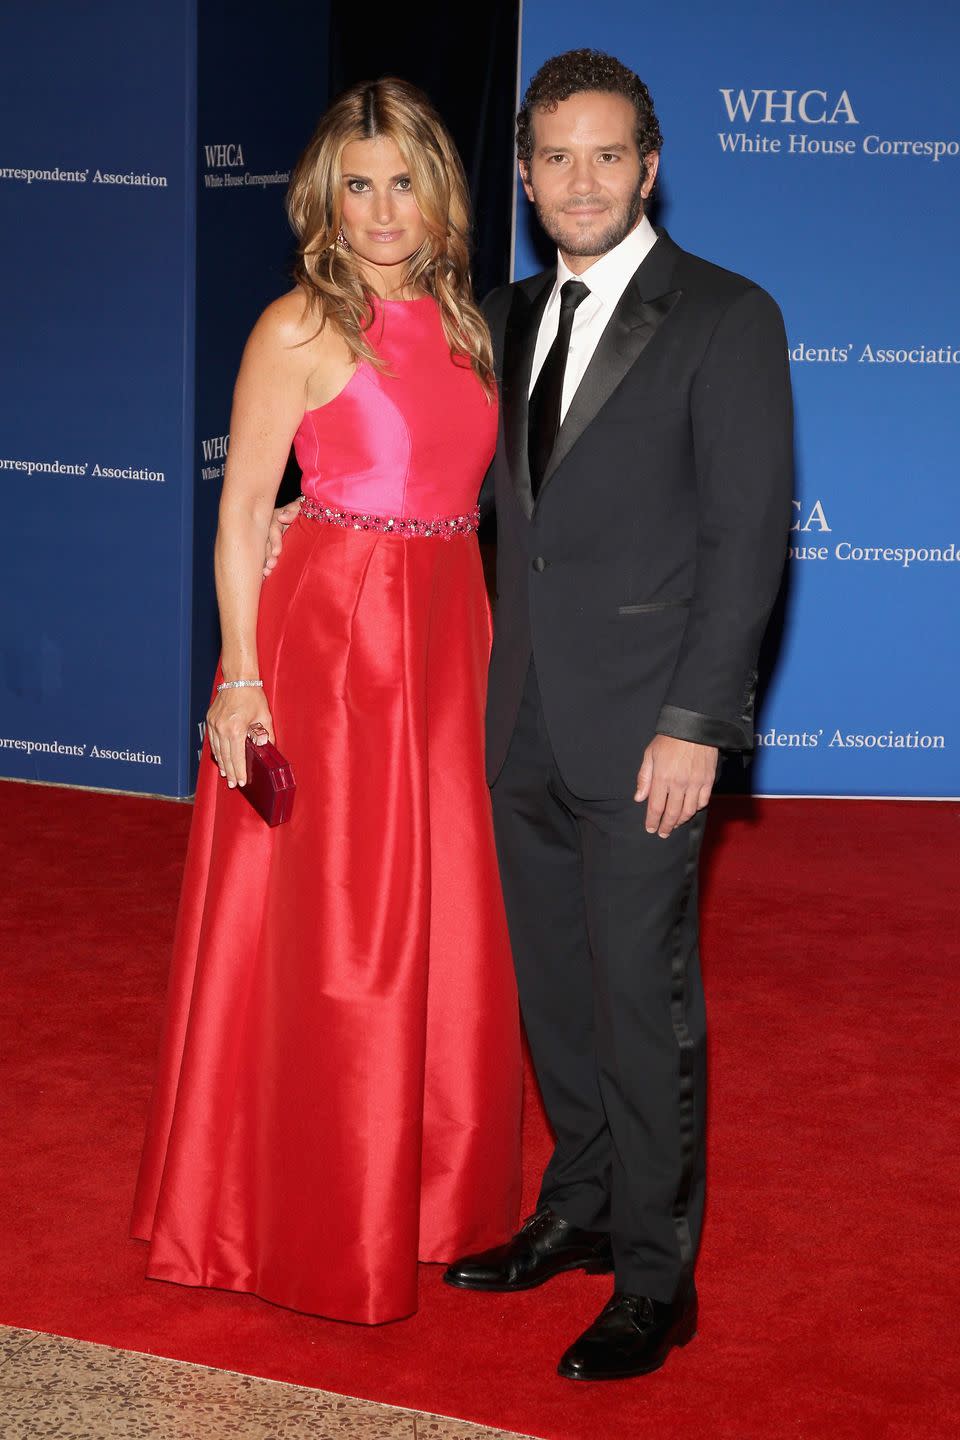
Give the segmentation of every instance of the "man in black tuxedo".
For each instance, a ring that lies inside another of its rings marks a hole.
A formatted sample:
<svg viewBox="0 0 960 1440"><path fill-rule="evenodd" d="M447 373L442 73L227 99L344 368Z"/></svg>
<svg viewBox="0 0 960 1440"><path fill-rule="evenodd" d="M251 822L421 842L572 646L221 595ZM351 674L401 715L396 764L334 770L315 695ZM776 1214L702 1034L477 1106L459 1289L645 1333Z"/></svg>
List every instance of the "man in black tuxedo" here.
<svg viewBox="0 0 960 1440"><path fill-rule="evenodd" d="M705 1016L698 955L697 865L719 752L751 749L757 654L784 563L792 488L791 408L786 339L778 307L757 285L684 252L643 214L655 180L662 138L649 93L636 75L610 56L576 50L548 61L532 79L518 118L518 152L524 189L558 251L557 268L495 291L486 303L501 378L502 430L489 478L498 517L498 594L488 702L487 763L504 891L526 1031L556 1143L535 1213L508 1245L450 1266L447 1283L482 1290L525 1290L571 1268L616 1272L613 1300L560 1360L561 1375L597 1380L648 1373L696 1332L697 1304L693 1275L704 1203Z"/></svg>

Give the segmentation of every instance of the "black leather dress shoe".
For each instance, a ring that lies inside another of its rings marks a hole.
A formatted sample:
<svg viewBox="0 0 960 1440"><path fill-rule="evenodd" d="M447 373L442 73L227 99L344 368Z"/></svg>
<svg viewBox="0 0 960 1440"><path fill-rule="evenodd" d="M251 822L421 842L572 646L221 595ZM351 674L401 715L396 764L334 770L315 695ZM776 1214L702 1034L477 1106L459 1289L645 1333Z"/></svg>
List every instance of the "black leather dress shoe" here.
<svg viewBox="0 0 960 1440"><path fill-rule="evenodd" d="M609 1234L578 1229L558 1216L545 1206L525 1221L520 1231L505 1245L457 1261L448 1268L443 1278L446 1283L455 1287L488 1291L519 1291L536 1287L558 1274L580 1268L590 1273L611 1273L613 1265Z"/></svg>
<svg viewBox="0 0 960 1440"><path fill-rule="evenodd" d="M681 1300L668 1304L645 1297L637 1297L617 1292L595 1321L565 1353L558 1367L558 1373L565 1378L587 1380L621 1379L647 1374L662 1366L671 1348L686 1345L696 1334L698 1310L696 1291L691 1289Z"/></svg>

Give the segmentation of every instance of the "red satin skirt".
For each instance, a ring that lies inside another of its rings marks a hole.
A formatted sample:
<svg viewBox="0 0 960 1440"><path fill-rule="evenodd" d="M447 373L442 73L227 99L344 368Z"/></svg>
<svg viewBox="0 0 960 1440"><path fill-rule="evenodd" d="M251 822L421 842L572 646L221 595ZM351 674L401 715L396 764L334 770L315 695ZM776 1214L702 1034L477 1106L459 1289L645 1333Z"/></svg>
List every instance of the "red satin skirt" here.
<svg viewBox="0 0 960 1440"><path fill-rule="evenodd" d="M272 830L221 777L208 752L202 760L176 932L168 1014L135 1202L133 1234L150 1242L147 1274L156 1279L249 1292L297 1310L375 1324L409 1315L417 1308L417 1261L440 1262L501 1242L515 1229L519 1205L521 1068L518 1011L482 764L482 721L491 628L476 537L410 538L341 529L301 517L288 530L278 568L262 587L258 653L279 747L293 765L298 791L291 821Z"/></svg>

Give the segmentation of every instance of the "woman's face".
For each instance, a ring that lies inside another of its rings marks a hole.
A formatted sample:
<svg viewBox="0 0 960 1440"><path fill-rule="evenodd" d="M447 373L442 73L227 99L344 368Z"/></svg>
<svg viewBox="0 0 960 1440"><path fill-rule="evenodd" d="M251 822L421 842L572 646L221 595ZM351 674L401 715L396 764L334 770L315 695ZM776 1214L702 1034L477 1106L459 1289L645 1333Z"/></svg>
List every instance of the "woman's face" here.
<svg viewBox="0 0 960 1440"><path fill-rule="evenodd" d="M401 267L423 244L428 232L413 195L411 179L395 141L385 136L372 139L352 141L344 147L341 160L343 179L342 210L342 228L344 236L359 261L380 273L389 291L401 284L401 271L391 272L392 267Z"/></svg>

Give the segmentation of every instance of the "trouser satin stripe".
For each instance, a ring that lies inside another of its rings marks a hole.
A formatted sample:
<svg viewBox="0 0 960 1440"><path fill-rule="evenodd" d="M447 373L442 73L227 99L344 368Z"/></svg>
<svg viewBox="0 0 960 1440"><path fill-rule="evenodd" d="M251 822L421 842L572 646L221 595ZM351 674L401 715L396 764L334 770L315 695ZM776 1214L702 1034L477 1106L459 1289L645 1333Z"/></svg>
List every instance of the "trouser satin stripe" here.
<svg viewBox="0 0 960 1440"><path fill-rule="evenodd" d="M672 1025L678 1048L678 1097L681 1164L676 1195L672 1209L684 1276L691 1276L695 1255L689 1220L689 1204L694 1170L696 1122L695 1046L687 1024L688 968L690 959L687 921L697 876L700 845L707 814L705 808L688 822L688 847L683 884L673 928L671 950L671 990L670 1009Z"/></svg>

